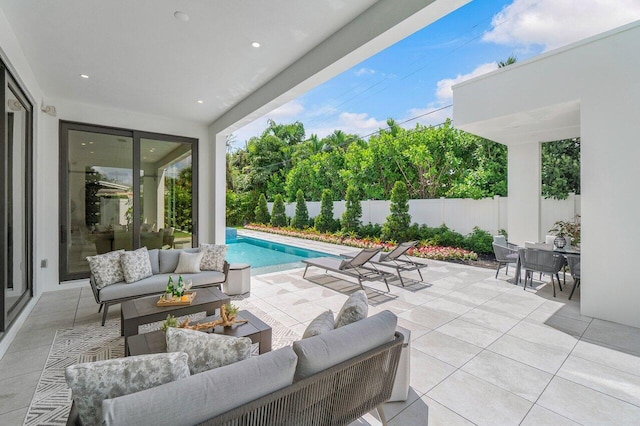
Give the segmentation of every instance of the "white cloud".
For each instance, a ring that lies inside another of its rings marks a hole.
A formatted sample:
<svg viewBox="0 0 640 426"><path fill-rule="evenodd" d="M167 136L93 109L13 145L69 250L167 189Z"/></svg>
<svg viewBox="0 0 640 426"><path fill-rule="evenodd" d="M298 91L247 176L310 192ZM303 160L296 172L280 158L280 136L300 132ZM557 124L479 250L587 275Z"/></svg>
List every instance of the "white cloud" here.
<svg viewBox="0 0 640 426"><path fill-rule="evenodd" d="M451 101L453 97L452 86L461 82L487 73L496 69L497 69L497 64L493 62L491 63L485 63L478 66L471 72L466 74L458 74L456 77L439 80L436 87L436 98L441 102Z"/></svg>
<svg viewBox="0 0 640 426"><path fill-rule="evenodd" d="M370 116L366 113L342 112L339 116L329 122L322 123L322 126L315 127L311 126L307 129L307 135L315 134L322 138L332 133L338 129L348 134L355 134L361 136L365 136L380 129L387 127L386 120L380 120Z"/></svg>
<svg viewBox="0 0 640 426"><path fill-rule="evenodd" d="M415 127L417 123L427 126L435 126L443 123L448 118L452 118L453 109L451 107L445 108L436 104L431 104L425 108L413 108L409 110L406 117L397 121L402 122L412 118L414 119L403 124L401 126L408 129ZM415 119L415 117L420 117Z"/></svg>
<svg viewBox="0 0 640 426"><path fill-rule="evenodd" d="M492 18L491 28L483 37L484 41L510 46L528 47L534 45L541 45L547 51L606 31L640 19L640 1L635 0L515 0Z"/></svg>
<svg viewBox="0 0 640 426"><path fill-rule="evenodd" d="M362 68L360 68L354 71L354 74L359 77L365 75L372 75L376 73L376 71L372 69L364 67Z"/></svg>

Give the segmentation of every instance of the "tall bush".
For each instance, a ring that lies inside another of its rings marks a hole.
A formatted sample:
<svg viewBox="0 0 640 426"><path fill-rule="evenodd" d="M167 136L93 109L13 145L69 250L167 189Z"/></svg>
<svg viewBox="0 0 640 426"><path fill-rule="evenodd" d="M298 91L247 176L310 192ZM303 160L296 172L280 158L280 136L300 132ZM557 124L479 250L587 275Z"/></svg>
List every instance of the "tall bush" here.
<svg viewBox="0 0 640 426"><path fill-rule="evenodd" d="M267 201L265 196L262 192L259 197L257 205L255 209L255 222L263 224L268 224L270 221L270 215L268 210Z"/></svg>
<svg viewBox="0 0 640 426"><path fill-rule="evenodd" d="M271 220L271 225L277 227L283 227L287 226L287 219L285 211L285 206L283 198L281 194L277 194L275 197L272 211Z"/></svg>
<svg viewBox="0 0 640 426"><path fill-rule="evenodd" d="M407 188L405 183L401 181L396 181L391 192L390 214L383 226L382 238L385 240L394 240L398 242L406 241L407 233L411 223L411 217L409 213L409 206L408 202L409 198Z"/></svg>
<svg viewBox="0 0 640 426"><path fill-rule="evenodd" d="M325 189L322 193L321 203L320 210L320 214L316 217L314 227L320 232L326 232L332 230L334 222L333 215L333 202L331 190Z"/></svg>
<svg viewBox="0 0 640 426"><path fill-rule="evenodd" d="M362 212L360 192L356 187L351 185L347 188L345 200L345 211L342 216L342 222L341 220L342 229L347 232L358 232L361 225L361 220Z"/></svg>
<svg viewBox="0 0 640 426"><path fill-rule="evenodd" d="M293 219L291 223L291 226L298 229L303 229L308 227L309 219L308 212L305 200L303 190L299 189L296 194L296 205L295 214Z"/></svg>

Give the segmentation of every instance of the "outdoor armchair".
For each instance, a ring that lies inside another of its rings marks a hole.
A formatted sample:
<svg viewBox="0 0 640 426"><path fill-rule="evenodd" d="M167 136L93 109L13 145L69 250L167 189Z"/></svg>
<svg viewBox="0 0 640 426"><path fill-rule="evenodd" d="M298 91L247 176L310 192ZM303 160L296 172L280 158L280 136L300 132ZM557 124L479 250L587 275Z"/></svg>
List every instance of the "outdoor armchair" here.
<svg viewBox="0 0 640 426"><path fill-rule="evenodd" d="M518 249L498 244L495 242L492 244L496 260L498 263L495 278L498 278L499 271L502 266L506 264L505 274L509 273L508 272L508 267L510 263L517 264L518 260Z"/></svg>
<svg viewBox="0 0 640 426"><path fill-rule="evenodd" d="M421 281L425 281L420 270L429 266L425 263L416 262L406 255L409 250L417 245L417 241L411 241L409 242L401 243L388 253L380 252L373 256L369 261L371 263L377 265L395 269L398 277L403 287L405 284L401 272L417 271ZM346 253L341 255L348 258L354 257L357 253Z"/></svg>
<svg viewBox="0 0 640 426"><path fill-rule="evenodd" d="M520 249L520 257L521 267L525 269L525 276L524 289L526 290L527 279L533 281L532 274L534 272L538 272L542 274L546 274L551 276L554 297L556 297L555 284L554 276L558 281L558 286L562 292L562 288L559 276L559 272L564 266L566 261L563 255L552 251L529 248Z"/></svg>
<svg viewBox="0 0 640 426"><path fill-rule="evenodd" d="M306 265L303 278L306 278L306 274L309 266L313 266L344 275L357 279L360 286L363 289L362 281L378 281L383 280L387 286L387 290L390 291L387 279L395 277L393 274L383 272L379 270L373 265L369 266L365 266L374 256L380 252L380 249L374 248L370 248L362 250L350 259L341 259L326 257L308 259L302 260Z"/></svg>
<svg viewBox="0 0 640 426"><path fill-rule="evenodd" d="M576 288L580 286L580 256L576 255L566 255L567 262L572 276L574 281L574 285L568 300L572 300L571 299L576 289Z"/></svg>

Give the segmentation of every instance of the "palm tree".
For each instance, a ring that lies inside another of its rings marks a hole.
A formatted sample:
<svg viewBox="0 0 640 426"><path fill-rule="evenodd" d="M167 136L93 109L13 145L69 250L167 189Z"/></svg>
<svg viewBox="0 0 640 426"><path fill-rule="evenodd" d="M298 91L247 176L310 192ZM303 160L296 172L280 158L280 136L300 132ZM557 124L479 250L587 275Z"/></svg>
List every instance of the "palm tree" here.
<svg viewBox="0 0 640 426"><path fill-rule="evenodd" d="M502 68L513 64L517 62L517 58L512 54L504 61L499 61L497 64L499 68Z"/></svg>

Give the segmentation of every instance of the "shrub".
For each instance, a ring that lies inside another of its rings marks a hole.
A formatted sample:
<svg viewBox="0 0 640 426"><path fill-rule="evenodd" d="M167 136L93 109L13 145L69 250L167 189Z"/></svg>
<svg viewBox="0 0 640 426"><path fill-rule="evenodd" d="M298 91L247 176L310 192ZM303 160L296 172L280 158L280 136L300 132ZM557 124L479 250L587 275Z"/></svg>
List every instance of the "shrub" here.
<svg viewBox="0 0 640 426"><path fill-rule="evenodd" d="M347 189L345 199L345 211L342 216L342 223L341 221L342 229L346 232L358 232L361 225L361 218L362 214L361 199L359 191L355 186L350 185Z"/></svg>
<svg viewBox="0 0 640 426"><path fill-rule="evenodd" d="M411 222L411 217L408 212L409 208L408 200L409 200L406 184L401 181L396 181L391 192L391 200L390 209L391 213L383 226L382 237L385 240L394 240L398 242L402 242L407 241L407 231Z"/></svg>
<svg viewBox="0 0 640 426"><path fill-rule="evenodd" d="M333 213L333 205L332 194L330 190L326 189L322 193L320 213L316 218L314 224L315 228L320 232L327 232L332 230L334 224Z"/></svg>
<svg viewBox="0 0 640 426"><path fill-rule="evenodd" d="M304 197L303 191L300 188L296 193L296 205L295 214L291 222L291 227L299 229L303 229L308 227L309 221L308 211Z"/></svg>
<svg viewBox="0 0 640 426"><path fill-rule="evenodd" d="M430 245L439 246L458 247L456 248L464 247L465 237L461 234L452 230L450 230L444 223L441 227L437 228L438 232L434 236L427 240Z"/></svg>
<svg viewBox="0 0 640 426"><path fill-rule="evenodd" d="M406 237L407 241L420 240L421 238L419 225L417 223L413 223L407 230L406 233Z"/></svg>
<svg viewBox="0 0 640 426"><path fill-rule="evenodd" d="M375 224L369 223L366 225L362 225L360 228L359 234L364 238L380 238L382 231L382 226L378 224Z"/></svg>
<svg viewBox="0 0 640 426"><path fill-rule="evenodd" d="M268 209L266 198L264 194L260 194L257 205L255 208L255 222L263 224L268 224L270 221L270 215Z"/></svg>
<svg viewBox="0 0 640 426"><path fill-rule="evenodd" d="M284 200L281 194L276 194L274 201L271 218L271 225L277 227L283 227L287 226L287 217L286 217Z"/></svg>
<svg viewBox="0 0 640 426"><path fill-rule="evenodd" d="M465 244L464 248L471 250L477 253L492 253L493 251L492 242L493 244L493 236L489 232L482 230L478 227L474 227L472 232L465 239Z"/></svg>

